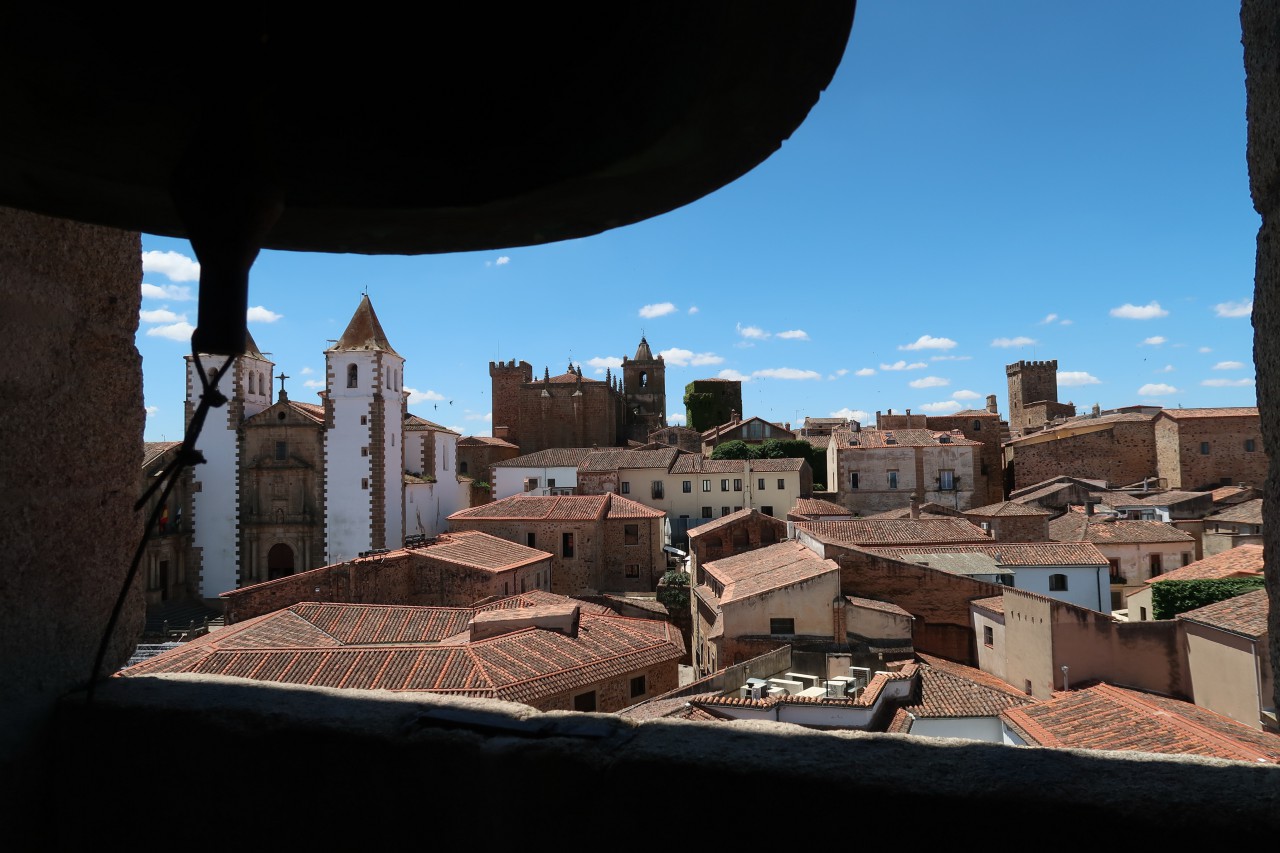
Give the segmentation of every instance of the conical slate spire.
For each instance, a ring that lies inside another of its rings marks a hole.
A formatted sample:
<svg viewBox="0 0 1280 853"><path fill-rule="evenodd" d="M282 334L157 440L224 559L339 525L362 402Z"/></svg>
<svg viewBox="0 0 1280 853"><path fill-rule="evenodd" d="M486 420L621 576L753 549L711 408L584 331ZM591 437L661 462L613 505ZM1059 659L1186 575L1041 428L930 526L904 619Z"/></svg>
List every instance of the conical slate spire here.
<svg viewBox="0 0 1280 853"><path fill-rule="evenodd" d="M653 361L653 356L646 338L642 335L636 354L633 361Z"/></svg>
<svg viewBox="0 0 1280 853"><path fill-rule="evenodd" d="M366 351L379 350L399 355L390 345L375 313L367 293L365 293L346 329L339 340L329 351L346 351L359 350Z"/></svg>

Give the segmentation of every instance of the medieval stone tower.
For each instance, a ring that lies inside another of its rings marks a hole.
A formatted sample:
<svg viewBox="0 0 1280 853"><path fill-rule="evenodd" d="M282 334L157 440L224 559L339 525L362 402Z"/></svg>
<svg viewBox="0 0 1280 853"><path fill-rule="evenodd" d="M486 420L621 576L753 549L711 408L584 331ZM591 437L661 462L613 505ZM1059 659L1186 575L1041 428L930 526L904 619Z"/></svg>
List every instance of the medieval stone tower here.
<svg viewBox="0 0 1280 853"><path fill-rule="evenodd" d="M188 565L195 574L203 596L210 597L238 586L239 552L238 518L239 512L239 428L242 422L270 406L272 402L272 375L275 363L268 361L246 331L246 350L217 382L216 389L229 400L225 406L210 409L197 446L208 463L193 467L186 476L190 478L186 493L191 496L190 519L193 534L192 551ZM186 385L185 420L188 427L204 390L204 381L213 380L229 356L202 354L198 357L186 355Z"/></svg>
<svg viewBox="0 0 1280 853"><path fill-rule="evenodd" d="M1043 361L1020 361L1006 366L1009 398L1009 423L1012 430L1019 432L1038 429L1045 423L1056 418L1074 416L1075 410L1074 405L1058 403L1057 370L1058 360Z"/></svg>
<svg viewBox="0 0 1280 853"><path fill-rule="evenodd" d="M335 562L352 559L365 550L400 547L404 539L403 423L406 412L402 382L404 359L390 346L366 293L339 341L326 351L325 443L328 561Z"/></svg>
<svg viewBox="0 0 1280 853"><path fill-rule="evenodd" d="M625 398L625 422L627 426L627 437L638 442L647 442L649 433L666 425L665 362L661 355L654 357L643 334L633 359L623 358L623 387Z"/></svg>
<svg viewBox="0 0 1280 853"><path fill-rule="evenodd" d="M532 365L525 361L517 362L513 359L507 362L489 362L492 395L491 411L492 435L521 446L520 423L521 389L533 381Z"/></svg>

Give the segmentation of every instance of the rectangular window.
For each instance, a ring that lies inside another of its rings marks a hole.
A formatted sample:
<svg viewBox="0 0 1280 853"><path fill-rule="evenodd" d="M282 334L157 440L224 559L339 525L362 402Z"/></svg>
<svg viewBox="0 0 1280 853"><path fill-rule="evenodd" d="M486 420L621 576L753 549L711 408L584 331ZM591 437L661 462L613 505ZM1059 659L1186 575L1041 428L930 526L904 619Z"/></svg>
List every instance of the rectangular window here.
<svg viewBox="0 0 1280 853"><path fill-rule="evenodd" d="M535 547L536 538L536 534L533 532L526 532L526 543L528 547Z"/></svg>
<svg viewBox="0 0 1280 853"><path fill-rule="evenodd" d="M1125 579L1121 573L1119 559L1109 559L1110 584L1125 584Z"/></svg>
<svg viewBox="0 0 1280 853"><path fill-rule="evenodd" d="M1181 556L1182 558L1182 566L1189 565L1193 560L1193 556L1191 552L1183 552Z"/></svg>
<svg viewBox="0 0 1280 853"><path fill-rule="evenodd" d="M1210 452L1210 442L1201 442L1200 447L1200 451L1201 455L1208 455Z"/></svg>
<svg viewBox="0 0 1280 853"><path fill-rule="evenodd" d="M735 506L733 510L734 512L738 512L742 510L744 508L741 506Z"/></svg>
<svg viewBox="0 0 1280 853"><path fill-rule="evenodd" d="M287 443L282 441L277 441L275 444L275 459L278 461L283 461L287 459Z"/></svg>
<svg viewBox="0 0 1280 853"><path fill-rule="evenodd" d="M590 691L590 692L577 695L573 700L573 707L575 711L582 712L593 712L597 709L596 691Z"/></svg>
<svg viewBox="0 0 1280 853"><path fill-rule="evenodd" d="M894 470L887 471L888 477L888 489L898 489L898 471Z"/></svg>
<svg viewBox="0 0 1280 853"><path fill-rule="evenodd" d="M733 482L734 482L733 490L738 492L742 491L742 480L736 477Z"/></svg>
<svg viewBox="0 0 1280 853"><path fill-rule="evenodd" d="M1051 574L1049 580L1049 587L1050 591L1067 591L1068 587L1067 578L1066 574Z"/></svg>
<svg viewBox="0 0 1280 853"><path fill-rule="evenodd" d="M850 472L849 479L850 477L850 489L859 489L859 472Z"/></svg>
<svg viewBox="0 0 1280 853"><path fill-rule="evenodd" d="M721 506L721 517L727 516L730 512L730 506Z"/></svg>
<svg viewBox="0 0 1280 853"><path fill-rule="evenodd" d="M939 469L939 490L944 491L950 491L955 489L954 473L954 469Z"/></svg>
<svg viewBox="0 0 1280 853"><path fill-rule="evenodd" d="M643 695L647 692L646 678L643 674L632 678L630 681L630 695L632 699Z"/></svg>
<svg viewBox="0 0 1280 853"><path fill-rule="evenodd" d="M785 485L785 478L777 478L777 488L780 490L785 490L786 486Z"/></svg>
<svg viewBox="0 0 1280 853"><path fill-rule="evenodd" d="M701 518L708 519L713 517L713 512L711 506L702 506L701 509Z"/></svg>
<svg viewBox="0 0 1280 853"><path fill-rule="evenodd" d="M664 498L665 491L664 482L659 480L660 481L652 481L651 486L651 497L656 500Z"/></svg>
<svg viewBox="0 0 1280 853"><path fill-rule="evenodd" d="M702 479L702 492L711 492L711 479Z"/></svg>
<svg viewBox="0 0 1280 853"><path fill-rule="evenodd" d="M772 517L774 514L772 506L761 506L761 512L766 515Z"/></svg>
<svg viewBox="0 0 1280 853"><path fill-rule="evenodd" d="M566 558L572 558L574 555L574 534L571 532L564 532L562 535L562 556Z"/></svg>
<svg viewBox="0 0 1280 853"><path fill-rule="evenodd" d="M687 494L692 492L692 482L689 480L684 480L682 483L682 492Z"/></svg>
<svg viewBox="0 0 1280 853"><path fill-rule="evenodd" d="M368 483L368 478L361 478L361 488L366 490L369 488Z"/></svg>
<svg viewBox="0 0 1280 853"><path fill-rule="evenodd" d="M726 478L721 480L721 491L726 493L729 489L729 479Z"/></svg>
<svg viewBox="0 0 1280 853"><path fill-rule="evenodd" d="M549 478L547 481L547 488L551 488L555 487L556 482L554 478Z"/></svg>
<svg viewBox="0 0 1280 853"><path fill-rule="evenodd" d="M1162 560L1160 554L1150 554L1149 557L1150 577L1154 578L1162 574Z"/></svg>
<svg viewBox="0 0 1280 853"><path fill-rule="evenodd" d="M621 484L621 494L630 494L630 485L628 481L623 481Z"/></svg>
<svg viewBox="0 0 1280 853"><path fill-rule="evenodd" d="M991 626L984 626L983 633L984 645L989 648L992 648L994 644L993 629Z"/></svg>
<svg viewBox="0 0 1280 853"><path fill-rule="evenodd" d="M367 415L361 415L360 418L360 424L363 425L367 425L367 421L368 419Z"/></svg>
<svg viewBox="0 0 1280 853"><path fill-rule="evenodd" d="M1244 444L1244 448L1246 452L1254 452L1256 448L1256 444L1254 439L1246 439Z"/></svg>
<svg viewBox="0 0 1280 853"><path fill-rule="evenodd" d="M624 544L630 546L639 545L638 524L626 524L624 527Z"/></svg>
<svg viewBox="0 0 1280 853"><path fill-rule="evenodd" d="M795 633L794 628L794 618L770 618L770 634L775 635L792 635Z"/></svg>
<svg viewBox="0 0 1280 853"><path fill-rule="evenodd" d="M765 478L758 478L757 490L764 491L766 488L765 482L766 484Z"/></svg>
<svg viewBox="0 0 1280 853"><path fill-rule="evenodd" d="M625 577L630 578L639 578L639 564L625 564Z"/></svg>

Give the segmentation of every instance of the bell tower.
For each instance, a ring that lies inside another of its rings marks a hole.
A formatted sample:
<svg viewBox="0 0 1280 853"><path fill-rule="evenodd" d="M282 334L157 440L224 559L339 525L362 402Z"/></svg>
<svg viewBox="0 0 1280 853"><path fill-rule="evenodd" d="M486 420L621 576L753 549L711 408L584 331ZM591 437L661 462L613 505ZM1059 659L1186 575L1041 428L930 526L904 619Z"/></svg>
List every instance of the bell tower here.
<svg viewBox="0 0 1280 853"><path fill-rule="evenodd" d="M666 425L665 362L661 355L654 357L646 339L643 335L633 359L622 358L625 407L625 434L629 439L647 443L649 433Z"/></svg>

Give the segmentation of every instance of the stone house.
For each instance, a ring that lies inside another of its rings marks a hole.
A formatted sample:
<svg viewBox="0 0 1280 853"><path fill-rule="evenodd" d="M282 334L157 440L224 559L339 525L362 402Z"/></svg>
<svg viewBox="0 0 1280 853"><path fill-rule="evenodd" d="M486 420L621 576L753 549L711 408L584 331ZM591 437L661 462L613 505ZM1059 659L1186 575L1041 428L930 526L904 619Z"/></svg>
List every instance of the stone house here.
<svg viewBox="0 0 1280 853"><path fill-rule="evenodd" d="M709 457L718 445L731 441L742 441L747 444L757 445L769 440L794 440L798 435L790 429L790 424L770 422L757 416L742 419L739 412L734 411L727 422L712 427L702 432L702 453Z"/></svg>
<svg viewBox="0 0 1280 853"><path fill-rule="evenodd" d="M1105 485L1125 485L1156 477L1157 467L1152 423L1156 415L1138 412L1079 417L1048 426L1032 434L1014 438L1003 445L1005 475L1010 484L1010 498L1015 497L1018 491L1064 475L1079 480L1099 480Z"/></svg>
<svg viewBox="0 0 1280 853"><path fill-rule="evenodd" d="M1049 522L1050 539L1059 542L1088 542L1094 544L1110 563L1111 609L1121 609L1128 593L1140 590L1144 582L1167 571L1193 562L1196 558L1196 538L1190 534L1164 522L1120 519L1084 511L1072 511Z"/></svg>
<svg viewBox="0 0 1280 853"><path fill-rule="evenodd" d="M612 712L676 688L685 642L677 630L663 621L622 617L603 607L537 590L476 607L456 608L305 602L231 625L120 671L116 677L129 678L181 673L218 673L239 678L326 687L336 690L394 691L399 694L448 694L517 702L540 710Z"/></svg>
<svg viewBox="0 0 1280 853"><path fill-rule="evenodd" d="M490 479L490 470L495 463L520 455L520 448L508 441L490 436L478 436L474 435L459 438L456 446L458 475L492 483Z"/></svg>
<svg viewBox="0 0 1280 853"><path fill-rule="evenodd" d="M1164 409L1154 418L1153 429L1158 478L1167 488L1203 491L1219 486L1250 485L1265 482L1270 458L1263 448L1259 413L1256 407L1227 408Z"/></svg>
<svg viewBox="0 0 1280 853"><path fill-rule="evenodd" d="M1249 543L1261 544L1263 540L1263 502L1260 497L1208 514L1203 521L1202 544L1204 557L1222 552L1242 544Z"/></svg>
<svg viewBox="0 0 1280 853"><path fill-rule="evenodd" d="M552 553L551 591L560 594L654 592L666 569L663 534L665 513L616 494L594 495L517 495L456 512L448 517L451 531L479 530L509 541Z"/></svg>
<svg viewBox="0 0 1280 853"><path fill-rule="evenodd" d="M518 455L493 463L487 476L492 487L493 500L498 500L520 494L571 494L577 491L579 465L592 452L592 448L561 448L557 447Z"/></svg>
<svg viewBox="0 0 1280 853"><path fill-rule="evenodd" d="M960 432L937 432L926 429L911 428L898 430L837 430L827 448L828 491L836 492L837 501L859 515L867 515L903 507L914 494L921 502L934 502L960 509L972 507L979 473L981 443L965 438Z"/></svg>
<svg viewBox="0 0 1280 853"><path fill-rule="evenodd" d="M1048 524L1053 512L1015 501L1003 501L997 503L965 510L962 515L990 534L995 540L1003 542L1049 542Z"/></svg>
<svg viewBox="0 0 1280 853"><path fill-rule="evenodd" d="M1260 577L1264 569L1262 544L1241 544L1230 549L1195 561L1150 579L1139 589L1127 594L1126 603L1129 621L1146 621L1154 619L1154 608L1152 602L1152 588L1154 584L1171 580L1196 580L1247 577Z"/></svg>
<svg viewBox="0 0 1280 853"><path fill-rule="evenodd" d="M987 504L999 502L1005 498L1005 486L1003 468L1003 444L1009 437L1009 424L1001 419L996 408L995 395L989 395L987 409L963 410L944 415L931 415L913 414L909 408L904 414L894 414L892 409L886 414L876 413L876 427L881 430L926 429L941 433L958 434L969 440L978 442L978 463L973 482L973 501Z"/></svg>
<svg viewBox="0 0 1280 853"><path fill-rule="evenodd" d="M787 523L756 510L745 508L691 529L688 536L691 572L700 564L718 560L777 543L787 539Z"/></svg>

